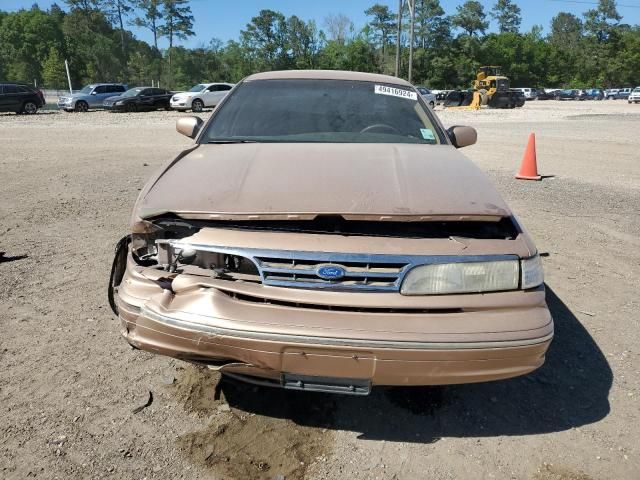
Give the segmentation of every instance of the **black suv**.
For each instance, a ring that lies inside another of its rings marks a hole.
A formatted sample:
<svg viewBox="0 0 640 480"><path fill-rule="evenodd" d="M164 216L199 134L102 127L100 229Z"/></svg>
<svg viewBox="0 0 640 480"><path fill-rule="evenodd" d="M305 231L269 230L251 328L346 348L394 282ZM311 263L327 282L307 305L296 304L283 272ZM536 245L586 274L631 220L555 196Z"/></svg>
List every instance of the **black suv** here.
<svg viewBox="0 0 640 480"><path fill-rule="evenodd" d="M37 110L45 105L45 101L43 93L26 84L6 82L0 82L0 112L12 111L18 113L35 114Z"/></svg>

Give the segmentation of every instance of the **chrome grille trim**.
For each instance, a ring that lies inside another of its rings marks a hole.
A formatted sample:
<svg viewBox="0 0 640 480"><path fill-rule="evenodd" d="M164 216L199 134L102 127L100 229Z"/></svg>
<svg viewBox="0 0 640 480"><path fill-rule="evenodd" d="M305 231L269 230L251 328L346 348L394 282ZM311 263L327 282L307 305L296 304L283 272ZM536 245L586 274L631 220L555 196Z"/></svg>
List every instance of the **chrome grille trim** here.
<svg viewBox="0 0 640 480"><path fill-rule="evenodd" d="M206 245L175 240L169 240L169 244L175 249L188 248L243 257L253 262L258 270L263 285L283 287L312 289L398 292L406 274L414 267L427 264L481 262L486 261L519 260L519 256L509 254L487 255L401 255L376 254L274 250ZM323 264L339 265L345 269L345 275L339 280L324 280L316 275L316 267ZM286 269L272 265L287 265Z"/></svg>

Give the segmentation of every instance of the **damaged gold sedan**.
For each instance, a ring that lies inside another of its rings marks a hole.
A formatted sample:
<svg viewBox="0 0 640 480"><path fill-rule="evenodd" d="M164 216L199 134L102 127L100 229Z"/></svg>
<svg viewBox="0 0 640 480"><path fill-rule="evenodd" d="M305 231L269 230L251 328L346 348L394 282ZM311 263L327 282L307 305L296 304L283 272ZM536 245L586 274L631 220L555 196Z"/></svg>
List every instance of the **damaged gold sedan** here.
<svg viewBox="0 0 640 480"><path fill-rule="evenodd" d="M293 389L365 394L375 385L425 385L489 381L525 374L541 366L553 335L553 321L546 305L541 261L529 236L482 172L455 149L475 143L477 133L470 127L445 128L409 83L390 76L338 71L291 71L256 74L240 82L216 109L206 124L196 117L180 118L176 129L196 142L161 170L143 189L135 207L130 234L117 245L110 283L110 303L120 319L124 337L134 347L217 368L225 374L253 382Z"/></svg>

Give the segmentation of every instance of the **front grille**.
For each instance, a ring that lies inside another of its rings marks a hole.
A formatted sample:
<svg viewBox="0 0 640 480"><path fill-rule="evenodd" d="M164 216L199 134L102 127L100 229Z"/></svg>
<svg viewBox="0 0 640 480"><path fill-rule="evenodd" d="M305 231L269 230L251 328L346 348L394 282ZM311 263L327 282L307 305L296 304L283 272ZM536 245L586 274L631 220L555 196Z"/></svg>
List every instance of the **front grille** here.
<svg viewBox="0 0 640 480"><path fill-rule="evenodd" d="M320 255L313 259L313 254L303 255L303 252L288 252L293 256L288 258L268 257L254 257L263 278L263 283L267 285L307 288L349 289L362 290L387 290L394 291L398 289L399 281L409 263L398 262L391 259L385 261L365 259L361 260L354 260L353 256L336 254L332 256ZM318 269L324 266L338 267L344 272L342 277L338 279L329 279L321 278L318 274Z"/></svg>
<svg viewBox="0 0 640 480"><path fill-rule="evenodd" d="M222 279L252 281L259 278L263 285L282 287L344 291L369 291L398 292L404 278L408 271L416 266L435 263L495 261L518 259L516 255L470 255L466 256L452 255L401 255L270 250L185 243L179 240L167 240L170 250L165 253L168 257L162 264L172 263L167 259L175 257L174 250L186 248L194 249L207 266L197 265L204 269L217 267L221 272L215 277ZM340 277L331 279L322 274L322 267L337 269L342 273ZM204 256L204 252L218 254L219 258ZM245 262L254 265L258 272L246 266ZM251 280L246 279L247 275L252 275ZM245 274L242 279L237 274Z"/></svg>

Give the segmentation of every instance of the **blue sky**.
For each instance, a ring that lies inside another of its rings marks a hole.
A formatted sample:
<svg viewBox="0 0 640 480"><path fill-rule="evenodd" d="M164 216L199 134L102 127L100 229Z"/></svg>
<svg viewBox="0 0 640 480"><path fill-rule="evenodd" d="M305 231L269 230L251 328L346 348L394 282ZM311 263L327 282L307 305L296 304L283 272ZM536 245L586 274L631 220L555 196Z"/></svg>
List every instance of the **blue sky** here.
<svg viewBox="0 0 640 480"><path fill-rule="evenodd" d="M195 20L194 30L196 35L182 44L189 47L207 44L213 37L225 41L238 38L240 30L262 9L278 10L287 16L296 15L305 20L315 20L319 28L323 28L323 20L329 14L343 13L350 18L358 31L367 21L363 11L375 3L387 4L394 12L397 8L399 0L239 0L231 1L209 0L191 0L191 5ZM593 7L597 0L520 0L516 2L521 7L523 19L522 30L528 30L534 25L542 25L546 31L552 17L562 10L579 15ZM623 16L623 22L631 24L640 24L640 0L626 0L619 2L618 10ZM0 0L0 10L16 10L22 8L30 8L34 2L46 10L55 1L51 0ZM457 5L462 4L464 0L440 0L447 14L453 14ZM149 32L130 27L140 39L151 42L152 38ZM496 0L480 0L488 12ZM59 0L58 4L63 6L63 2ZM161 42L160 47L166 46Z"/></svg>

